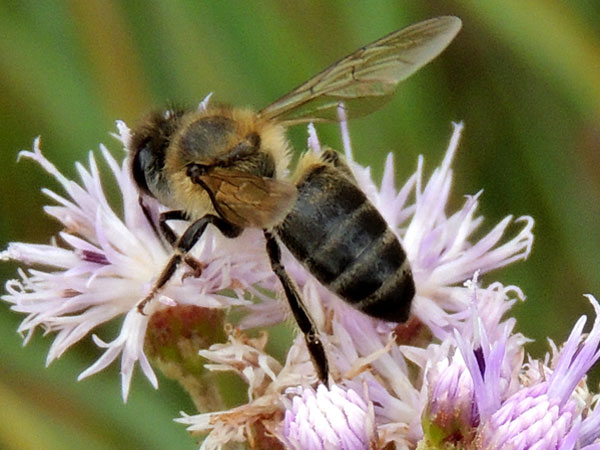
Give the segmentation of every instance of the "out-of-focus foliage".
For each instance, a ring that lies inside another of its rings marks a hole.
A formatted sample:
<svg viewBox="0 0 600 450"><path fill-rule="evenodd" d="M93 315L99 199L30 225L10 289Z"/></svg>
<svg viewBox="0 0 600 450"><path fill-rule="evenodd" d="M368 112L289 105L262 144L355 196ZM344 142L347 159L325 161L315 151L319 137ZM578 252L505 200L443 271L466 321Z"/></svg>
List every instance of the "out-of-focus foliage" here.
<svg viewBox="0 0 600 450"><path fill-rule="evenodd" d="M47 242L58 228L40 209L46 200L38 190L50 180L30 162L14 163L18 150L30 147L34 137L41 134L45 154L67 173L74 175L74 161L87 159L87 151L105 141L118 155L121 150L109 134L117 118L132 124L148 109L170 103L194 105L211 91L218 101L262 107L346 53L391 31L429 17L453 13L463 19L463 30L445 53L402 85L396 98L379 112L350 124L357 160L380 173L386 152L395 152L399 178L415 170L417 154L424 154L429 169L440 160L450 134L450 121L464 120L466 128L455 166L454 202L463 202L461 195L484 190L482 203L490 225L507 214L530 214L536 219L536 241L530 260L488 277L522 287L529 300L516 308L520 330L537 341L528 348L538 356L546 349L546 335L562 342L576 317L589 310L581 294L600 294L600 26L600 3L580 0L421 2L301 2L175 1L153 2L4 0L0 2L0 193L0 230L2 246L11 241ZM0 415L0 448L98 448L194 448L195 443L173 419L181 409L193 412L193 407L174 384L163 378L159 392L153 391L142 377L135 378L128 405L121 405L118 371L114 368L78 384L75 377L99 355L83 344L46 370L43 365L50 339L38 336L23 350L15 330L21 318L1 305L0 397L4 400ZM336 126L318 127L323 142L340 147ZM290 133L298 152L304 147L305 129L294 129ZM15 276L16 266L0 265L1 279Z"/></svg>

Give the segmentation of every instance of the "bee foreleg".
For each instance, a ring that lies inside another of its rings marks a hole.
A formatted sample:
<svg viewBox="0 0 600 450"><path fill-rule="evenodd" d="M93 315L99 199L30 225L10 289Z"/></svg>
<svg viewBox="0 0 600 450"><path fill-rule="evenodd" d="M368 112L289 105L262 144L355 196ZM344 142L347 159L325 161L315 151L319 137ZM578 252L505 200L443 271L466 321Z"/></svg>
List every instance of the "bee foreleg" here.
<svg viewBox="0 0 600 450"><path fill-rule="evenodd" d="M175 252L169 260L153 286L149 294L138 303L137 308L140 313L144 314L144 307L154 296L170 279L181 262L201 237L208 225L212 224L219 229L224 236L231 238L237 237L241 232L243 228L238 227L215 215L208 214L192 223L175 243Z"/></svg>
<svg viewBox="0 0 600 450"><path fill-rule="evenodd" d="M304 335L306 344L317 373L319 379L323 384L328 385L328 362L323 344L320 338L317 328L301 300L300 295L292 279L290 278L281 262L281 251L275 237L271 232L264 230L264 234L266 239L266 247L272 269L279 279L284 289L285 294L295 319L300 329Z"/></svg>
<svg viewBox="0 0 600 450"><path fill-rule="evenodd" d="M158 230L157 229L151 213L147 206L145 204L142 195L138 196L138 203L147 221L150 225L155 233L158 234Z"/></svg>
<svg viewBox="0 0 600 450"><path fill-rule="evenodd" d="M183 211L179 210L173 210L164 212L160 214L158 224L158 229L150 211L143 201L143 197L139 195L138 202L147 221L157 235L160 233L171 246L174 246L177 238L172 228L166 222L170 220L189 220Z"/></svg>
<svg viewBox="0 0 600 450"><path fill-rule="evenodd" d="M171 246L175 246L177 237L172 228L168 225L167 221L174 220L180 220L182 221L189 220L184 211L180 210L169 210L171 211L166 211L160 214L159 221L159 225L160 231L164 237Z"/></svg>

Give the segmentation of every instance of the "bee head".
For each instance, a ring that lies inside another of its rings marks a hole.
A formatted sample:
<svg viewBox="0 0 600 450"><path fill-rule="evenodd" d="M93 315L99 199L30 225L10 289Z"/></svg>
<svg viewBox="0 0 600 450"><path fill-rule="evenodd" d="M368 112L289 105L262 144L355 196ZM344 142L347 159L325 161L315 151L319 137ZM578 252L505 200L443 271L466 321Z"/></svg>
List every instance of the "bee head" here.
<svg viewBox="0 0 600 450"><path fill-rule="evenodd" d="M185 112L181 110L167 110L163 112L155 112L149 115L133 132L129 147L131 155L131 173L139 191L156 198L163 203L169 195L168 181L164 170L165 156L171 142L172 137L179 125L181 118Z"/></svg>

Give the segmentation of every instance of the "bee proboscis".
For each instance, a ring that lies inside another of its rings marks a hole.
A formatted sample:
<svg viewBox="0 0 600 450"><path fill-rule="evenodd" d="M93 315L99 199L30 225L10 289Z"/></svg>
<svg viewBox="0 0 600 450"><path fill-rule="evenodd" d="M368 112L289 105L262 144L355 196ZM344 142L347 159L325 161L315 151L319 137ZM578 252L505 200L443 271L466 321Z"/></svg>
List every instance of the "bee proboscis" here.
<svg viewBox="0 0 600 450"><path fill-rule="evenodd" d="M284 128L301 123L339 120L338 109L341 104L347 118L363 115L375 110L393 95L398 83L435 58L453 39L461 27L461 20L448 16L426 20L390 34L353 52L260 111L212 105L196 110L169 110L151 115L133 132L130 144L132 174L141 193L151 196L172 209L162 214L159 221L160 231L175 251L147 296L138 305L140 312L171 277L180 263L197 264L186 256L210 223L227 237L236 238L246 227L263 229L271 266L280 281L297 323L302 331L320 382L327 384L329 373L327 356L317 329L296 288L281 262L280 242L328 289L356 308L372 317L397 322L407 321L415 288L409 263L399 240L358 186L348 166L339 154L328 148L319 154L309 151L300 158L293 176L288 180L283 176L289 161L289 148ZM180 237L167 224L172 220L187 220L192 222Z"/></svg>

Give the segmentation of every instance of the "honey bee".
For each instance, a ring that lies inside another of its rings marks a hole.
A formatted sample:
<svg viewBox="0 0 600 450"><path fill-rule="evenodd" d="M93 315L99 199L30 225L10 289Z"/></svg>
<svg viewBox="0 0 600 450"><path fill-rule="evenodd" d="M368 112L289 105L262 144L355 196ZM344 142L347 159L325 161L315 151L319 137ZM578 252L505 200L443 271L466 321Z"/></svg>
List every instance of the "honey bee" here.
<svg viewBox="0 0 600 450"><path fill-rule="evenodd" d="M341 155L328 148L318 154L309 150L301 157L291 179L284 178L290 151L284 130L289 126L311 122L337 121L340 104L349 118L366 114L376 109L392 96L398 83L435 58L454 38L462 24L458 18L449 16L429 19L392 33L356 51L330 66L259 112L225 106L211 105L195 110L171 110L152 114L133 132L130 144L132 175L141 194L149 195L171 209L161 215L158 225L165 238L174 248L173 254L146 297L138 303L139 312L144 313L144 307L171 277L182 260L193 266L199 264L186 256L210 223L228 238L235 238L246 228L262 229L271 266L281 283L295 319L304 335L319 380L327 385L329 373L327 357L316 326L302 302L298 290L281 262L280 242L330 291L369 316L393 322L404 322L408 318L415 287L409 263L397 237L361 190ZM173 219L192 222L179 238L167 223Z"/></svg>

